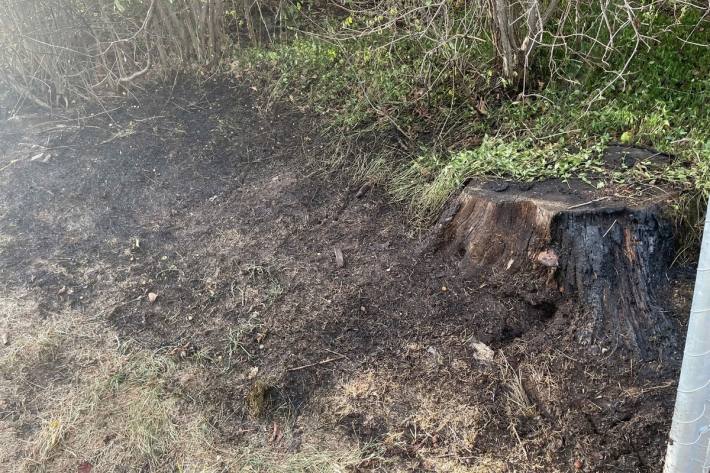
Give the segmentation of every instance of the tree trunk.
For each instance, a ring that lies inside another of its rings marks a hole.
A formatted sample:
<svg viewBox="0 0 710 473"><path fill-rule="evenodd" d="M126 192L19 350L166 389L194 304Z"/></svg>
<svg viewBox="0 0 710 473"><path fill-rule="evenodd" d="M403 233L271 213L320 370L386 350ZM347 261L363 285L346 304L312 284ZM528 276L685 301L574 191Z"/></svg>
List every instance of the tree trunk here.
<svg viewBox="0 0 710 473"><path fill-rule="evenodd" d="M509 18L510 8L508 0L491 0L491 8L494 25L494 30L493 35L498 55L501 61L503 76L507 79L514 82L517 81L519 64L518 63L518 46L514 28Z"/></svg>
<svg viewBox="0 0 710 473"><path fill-rule="evenodd" d="M675 345L675 329L658 304L657 293L673 253L671 226L663 219L657 206L634 207L604 199L590 199L562 193L515 187L508 184L490 183L486 185L469 184L444 212L435 228L430 244L456 258L466 275L497 282L518 290L525 285L520 282L533 282L551 294L555 305L567 300L576 301L579 309L572 323L576 339L581 343L607 350L625 348L644 359L653 359Z"/></svg>

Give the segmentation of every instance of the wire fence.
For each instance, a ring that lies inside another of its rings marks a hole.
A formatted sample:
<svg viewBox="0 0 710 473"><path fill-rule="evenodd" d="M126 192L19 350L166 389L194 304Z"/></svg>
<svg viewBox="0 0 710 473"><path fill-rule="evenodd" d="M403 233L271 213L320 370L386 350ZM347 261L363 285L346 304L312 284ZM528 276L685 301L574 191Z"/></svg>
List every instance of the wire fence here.
<svg viewBox="0 0 710 473"><path fill-rule="evenodd" d="M710 469L710 410L707 406L710 402L710 213L706 213L704 233L700 256L684 354L672 426L669 440L664 473L707 473Z"/></svg>

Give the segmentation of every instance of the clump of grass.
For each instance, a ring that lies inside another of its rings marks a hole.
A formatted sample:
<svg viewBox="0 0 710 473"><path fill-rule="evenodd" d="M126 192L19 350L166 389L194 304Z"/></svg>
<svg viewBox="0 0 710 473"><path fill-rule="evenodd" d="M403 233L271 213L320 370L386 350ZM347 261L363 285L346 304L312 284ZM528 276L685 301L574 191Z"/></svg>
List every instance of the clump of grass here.
<svg viewBox="0 0 710 473"><path fill-rule="evenodd" d="M287 455L265 455L263 451L255 449L246 449L241 452L242 460L239 464L239 469L233 470L245 473L339 473L349 471L357 471L356 466L363 461L358 451L331 451L308 448L303 451Z"/></svg>
<svg viewBox="0 0 710 473"><path fill-rule="evenodd" d="M249 390L245 400L248 411L253 417L258 418L264 416L273 405L276 391L272 385L261 379L257 379Z"/></svg>

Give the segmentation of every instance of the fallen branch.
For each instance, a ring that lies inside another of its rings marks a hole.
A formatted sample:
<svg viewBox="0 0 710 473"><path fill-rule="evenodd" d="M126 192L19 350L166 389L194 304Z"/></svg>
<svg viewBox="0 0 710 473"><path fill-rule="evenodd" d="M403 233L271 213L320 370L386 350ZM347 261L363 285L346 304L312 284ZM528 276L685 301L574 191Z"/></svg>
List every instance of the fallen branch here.
<svg viewBox="0 0 710 473"><path fill-rule="evenodd" d="M119 77L118 82L123 84L125 83L129 83L138 78L146 74L151 66L151 58L150 54L148 54L146 67L141 70L135 72L129 76L125 77Z"/></svg>
<svg viewBox="0 0 710 473"><path fill-rule="evenodd" d="M325 360L323 360L319 362L309 364L297 367L288 369L287 371L291 372L300 370L329 363L345 358L345 355L341 355L341 356L329 358Z"/></svg>

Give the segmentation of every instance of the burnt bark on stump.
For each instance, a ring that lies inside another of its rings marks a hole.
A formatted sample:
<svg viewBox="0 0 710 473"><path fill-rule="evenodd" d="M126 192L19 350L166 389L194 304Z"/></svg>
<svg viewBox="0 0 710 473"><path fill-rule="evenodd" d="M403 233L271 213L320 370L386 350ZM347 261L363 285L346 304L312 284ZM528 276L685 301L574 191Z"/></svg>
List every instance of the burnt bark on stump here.
<svg viewBox="0 0 710 473"><path fill-rule="evenodd" d="M674 249L671 227L663 217L657 205L631 206L623 202L600 199L585 201L589 196L572 195L546 190L531 190L498 183L485 185L469 184L450 204L439 219L429 242L458 260L464 274L513 286L522 280L534 281L554 296L556 303L572 300L579 306L571 327L579 343L608 349L623 348L644 359L652 359L675 345L675 328L659 305L658 290L665 277Z"/></svg>

